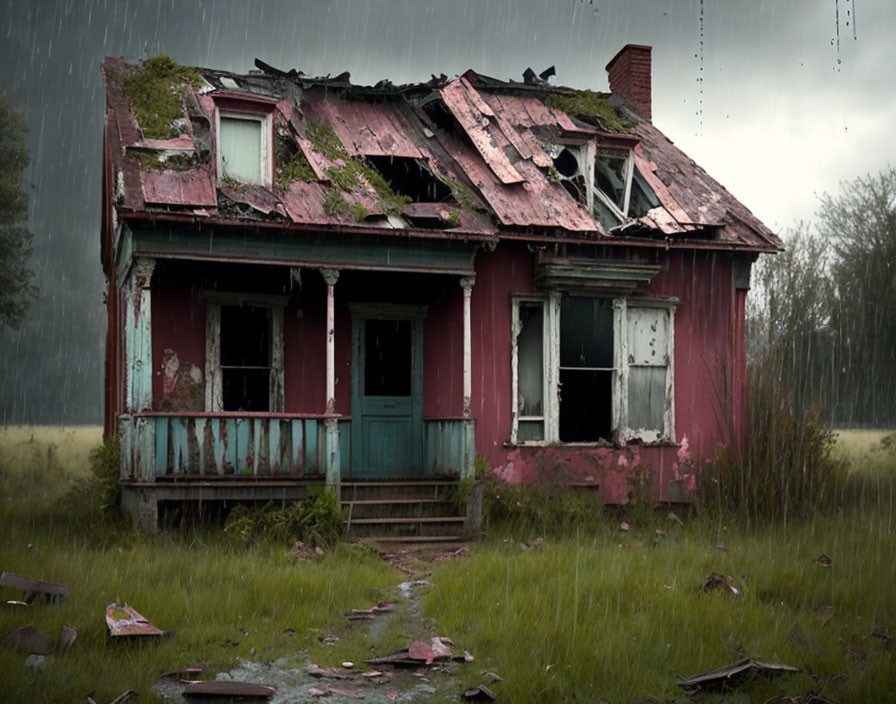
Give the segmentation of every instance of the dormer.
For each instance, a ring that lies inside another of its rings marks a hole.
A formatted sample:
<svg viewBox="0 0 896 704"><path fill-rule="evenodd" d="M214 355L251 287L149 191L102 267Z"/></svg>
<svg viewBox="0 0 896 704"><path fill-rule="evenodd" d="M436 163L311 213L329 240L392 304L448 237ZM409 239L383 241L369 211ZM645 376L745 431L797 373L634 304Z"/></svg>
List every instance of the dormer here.
<svg viewBox="0 0 896 704"><path fill-rule="evenodd" d="M273 180L273 114L277 100L256 94L224 90L213 93L215 108L216 160L218 180L271 187Z"/></svg>

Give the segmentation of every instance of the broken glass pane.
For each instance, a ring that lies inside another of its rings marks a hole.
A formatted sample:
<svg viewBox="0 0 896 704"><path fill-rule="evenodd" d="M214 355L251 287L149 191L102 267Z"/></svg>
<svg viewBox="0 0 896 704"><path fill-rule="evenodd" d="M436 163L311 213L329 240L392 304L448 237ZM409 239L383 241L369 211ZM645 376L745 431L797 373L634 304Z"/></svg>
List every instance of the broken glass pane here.
<svg viewBox="0 0 896 704"><path fill-rule="evenodd" d="M567 296L562 299L560 314L560 367L573 367L612 368L614 364L613 349L613 311L611 299L585 298Z"/></svg>
<svg viewBox="0 0 896 704"><path fill-rule="evenodd" d="M664 427L663 417L665 408L666 390L666 367L630 367L629 371L628 406L628 425L634 430L655 430L661 433Z"/></svg>
<svg viewBox="0 0 896 704"><path fill-rule="evenodd" d="M365 323L365 339L364 392L365 396L384 396L407 397L411 395L411 361L412 357L411 342L412 323L406 320L389 320L367 319Z"/></svg>
<svg viewBox="0 0 896 704"><path fill-rule="evenodd" d="M521 303L519 305L519 320L520 330L517 338L518 372L518 412L520 416L543 416L543 304L539 302Z"/></svg>
<svg viewBox="0 0 896 704"><path fill-rule="evenodd" d="M623 155L601 155L595 162L595 168L594 173L595 185L625 214L624 204L627 181L626 167L627 157Z"/></svg>

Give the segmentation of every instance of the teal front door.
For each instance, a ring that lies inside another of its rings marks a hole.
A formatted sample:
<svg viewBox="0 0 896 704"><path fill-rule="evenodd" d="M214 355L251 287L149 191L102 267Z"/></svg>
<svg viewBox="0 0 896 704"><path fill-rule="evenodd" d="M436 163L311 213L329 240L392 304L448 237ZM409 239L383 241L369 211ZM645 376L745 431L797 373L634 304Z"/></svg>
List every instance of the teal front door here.
<svg viewBox="0 0 896 704"><path fill-rule="evenodd" d="M353 317L352 414L352 476L359 478L396 478L420 476L422 472L422 317L393 311L386 307L374 314Z"/></svg>

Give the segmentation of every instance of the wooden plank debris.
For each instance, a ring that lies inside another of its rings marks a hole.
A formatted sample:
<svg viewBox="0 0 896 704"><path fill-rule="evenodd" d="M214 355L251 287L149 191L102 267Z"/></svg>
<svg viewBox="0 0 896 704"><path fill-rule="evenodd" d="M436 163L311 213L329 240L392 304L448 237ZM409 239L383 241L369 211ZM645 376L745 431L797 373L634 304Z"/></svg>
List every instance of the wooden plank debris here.
<svg viewBox="0 0 896 704"><path fill-rule="evenodd" d="M184 697L223 698L244 698L267 699L276 694L276 689L268 685L248 682L226 681L194 682L185 686L183 693Z"/></svg>
<svg viewBox="0 0 896 704"><path fill-rule="evenodd" d="M106 616L106 622L111 636L115 637L128 636L161 636L165 632L155 626L128 604L118 605L113 603L107 607Z"/></svg>
<svg viewBox="0 0 896 704"><path fill-rule="evenodd" d="M0 576L0 586L5 586L21 590L24 594L23 600L30 604L40 594L50 603L58 605L67 600L69 596L69 590L66 585L28 577L18 574L4 571Z"/></svg>

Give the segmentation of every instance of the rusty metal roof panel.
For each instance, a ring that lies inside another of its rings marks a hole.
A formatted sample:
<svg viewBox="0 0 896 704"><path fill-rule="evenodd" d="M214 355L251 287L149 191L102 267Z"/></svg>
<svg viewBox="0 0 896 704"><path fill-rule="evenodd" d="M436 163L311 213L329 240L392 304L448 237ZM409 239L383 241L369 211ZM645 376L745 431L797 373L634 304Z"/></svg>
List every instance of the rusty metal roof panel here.
<svg viewBox="0 0 896 704"><path fill-rule="evenodd" d="M489 115L481 110L484 105L483 100L471 97L478 94L465 79L459 78L440 90L445 105L460 124L485 162L503 184L516 184L525 180L514 167L506 154L496 142L494 134L488 129L490 125Z"/></svg>

